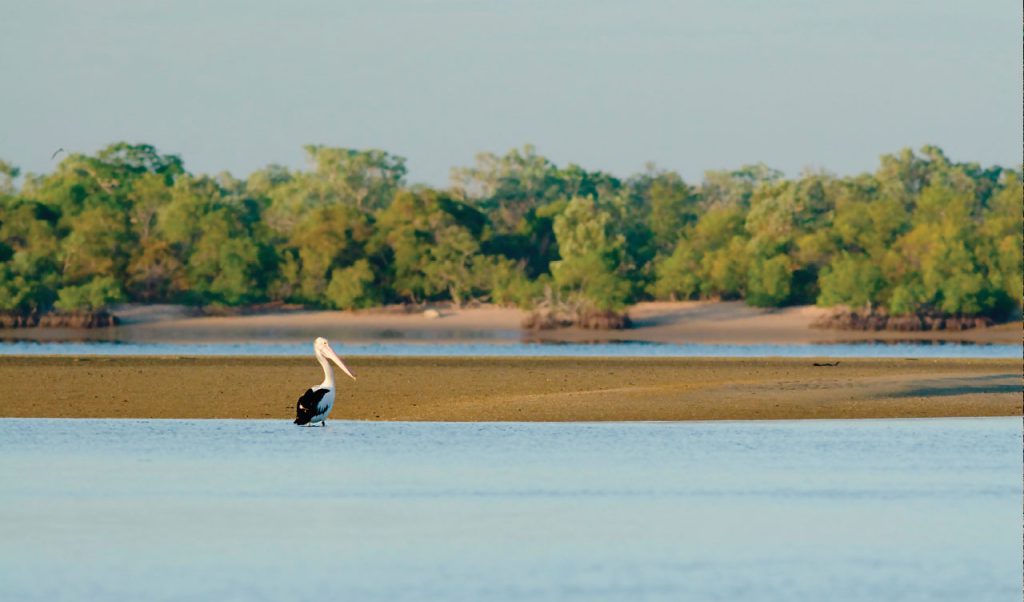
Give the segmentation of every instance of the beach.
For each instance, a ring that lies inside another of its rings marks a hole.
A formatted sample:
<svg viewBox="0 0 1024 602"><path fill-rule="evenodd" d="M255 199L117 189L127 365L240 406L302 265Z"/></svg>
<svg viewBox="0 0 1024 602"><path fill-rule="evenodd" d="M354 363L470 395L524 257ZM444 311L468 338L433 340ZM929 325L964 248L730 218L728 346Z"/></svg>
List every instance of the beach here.
<svg viewBox="0 0 1024 602"><path fill-rule="evenodd" d="M657 343L780 344L863 342L958 342L978 344L1021 344L1024 325L1020 321L961 331L858 331L811 328L813 323L830 310L813 306L799 306L769 309L750 307L740 301L640 302L627 310L635 327L621 330L593 330L574 328L547 330L525 330L520 327L526 312L517 309L487 305L460 308L442 305L430 312L400 306L356 311L303 310L266 312L249 315L203 316L184 306L124 306L113 309L121 322L121 326L91 329L42 328L0 329L0 339L41 340L114 340L135 342L278 341L310 341L317 336L354 342L415 340L441 342L457 340L484 342L505 342L515 340L546 342L595 342L628 341Z"/></svg>
<svg viewBox="0 0 1024 602"><path fill-rule="evenodd" d="M417 421L648 421L1017 416L1022 414L1021 360L931 359L842 359L837 366L814 366L835 360L804 358L577 358L353 357L347 362L359 379L353 382L339 373L338 394L331 419L348 420ZM309 387L322 381L322 371L311 357L50 357L0 356L0 417L81 418L252 418L288 420L294 417L295 400Z"/></svg>

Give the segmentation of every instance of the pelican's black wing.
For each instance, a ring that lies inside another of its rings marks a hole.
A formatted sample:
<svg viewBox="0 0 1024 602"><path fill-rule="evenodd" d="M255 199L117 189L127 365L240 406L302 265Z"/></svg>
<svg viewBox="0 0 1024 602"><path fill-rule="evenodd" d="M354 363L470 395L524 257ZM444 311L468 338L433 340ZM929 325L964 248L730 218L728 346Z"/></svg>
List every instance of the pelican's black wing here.
<svg viewBox="0 0 1024 602"><path fill-rule="evenodd" d="M322 399L330 390L329 388L322 388L317 390L309 389L299 398L296 407L296 417L294 423L298 425L303 425L308 424L313 417L321 413L319 406Z"/></svg>

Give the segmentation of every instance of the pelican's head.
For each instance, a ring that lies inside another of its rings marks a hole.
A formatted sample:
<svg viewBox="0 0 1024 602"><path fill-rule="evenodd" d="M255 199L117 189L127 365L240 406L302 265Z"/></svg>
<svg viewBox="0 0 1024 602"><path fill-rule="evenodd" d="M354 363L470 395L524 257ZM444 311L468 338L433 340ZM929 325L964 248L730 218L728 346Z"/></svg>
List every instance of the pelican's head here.
<svg viewBox="0 0 1024 602"><path fill-rule="evenodd" d="M327 340L322 337L317 337L314 342L314 348L316 355L334 362L343 372L355 380L356 378L334 351L331 348Z"/></svg>

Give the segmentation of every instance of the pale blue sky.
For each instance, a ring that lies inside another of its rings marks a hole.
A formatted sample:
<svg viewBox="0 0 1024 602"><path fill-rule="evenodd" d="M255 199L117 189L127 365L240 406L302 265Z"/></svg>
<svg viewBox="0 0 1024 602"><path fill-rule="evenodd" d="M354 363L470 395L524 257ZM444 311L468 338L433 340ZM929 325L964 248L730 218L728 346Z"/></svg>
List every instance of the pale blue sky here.
<svg viewBox="0 0 1024 602"><path fill-rule="evenodd" d="M881 153L936 143L955 159L1012 165L1022 162L1022 9L1019 0L847 1L522 1L408 0L273 2L258 0L35 0L9 3L0 19L0 157L33 172L51 170L50 154L59 147L88 153L116 140L153 143L163 152L181 153L190 171L215 172L225 169L241 177L268 163L303 165L303 143L382 149L407 157L411 181L445 185L450 167L471 164L477 151L501 152L528 142L561 165L570 162L627 176L652 161L698 182L703 171L761 161L794 175L805 167L823 167L843 175L873 169Z"/></svg>

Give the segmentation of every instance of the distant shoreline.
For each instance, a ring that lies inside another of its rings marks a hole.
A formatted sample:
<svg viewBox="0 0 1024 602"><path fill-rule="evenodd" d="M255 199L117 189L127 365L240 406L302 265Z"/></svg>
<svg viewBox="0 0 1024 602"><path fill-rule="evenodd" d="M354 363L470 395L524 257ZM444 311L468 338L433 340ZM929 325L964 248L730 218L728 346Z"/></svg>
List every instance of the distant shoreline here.
<svg viewBox="0 0 1024 602"><path fill-rule="evenodd" d="M129 306L116 310L121 325L98 329L46 328L0 329L0 339L53 341L68 340L122 340L142 342L197 342L262 340L303 341L319 336L363 342L406 340L435 341L471 340L481 342L519 340L545 342L591 342L630 341L664 343L785 344L863 342L947 342L1021 344L1024 325L1020 321L983 328L958 331L920 331L914 332L835 330L810 327L830 310L809 306L763 309L750 307L741 302L651 302L634 305L628 310L635 327L622 330L589 330L574 328L550 330L525 330L520 327L525 313L518 309L489 306L463 308L441 307L435 314L398 307L351 311L288 310L225 316L198 316L193 308L171 305Z"/></svg>
<svg viewBox="0 0 1024 602"><path fill-rule="evenodd" d="M838 365L809 358L492 358L470 357L352 357L348 362L359 380L340 380L333 419L397 421L645 421L815 419L1018 416L1022 413L1020 361L1016 360L896 359L843 359ZM296 399L307 387L319 383L323 375L313 358L223 357L44 357L0 356L0 415L4 417L73 418L260 418L291 421Z"/></svg>

